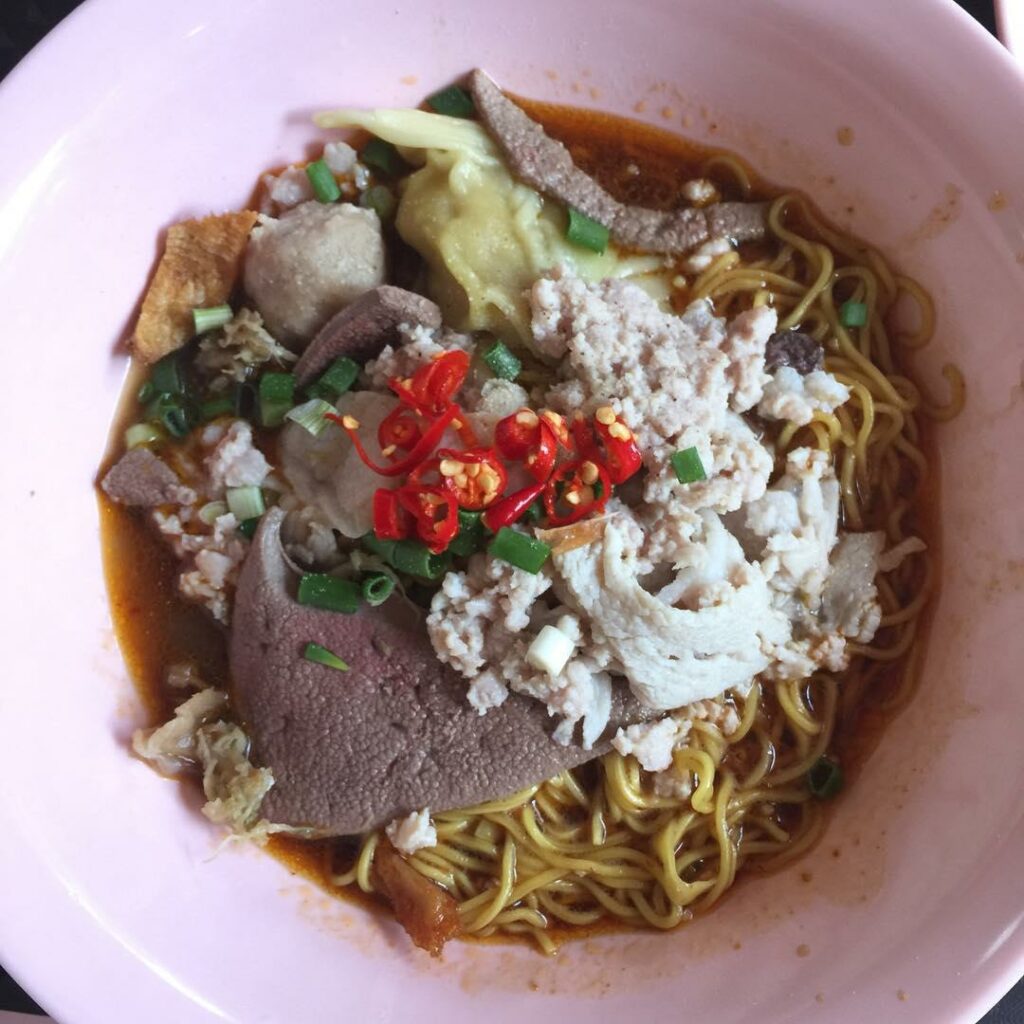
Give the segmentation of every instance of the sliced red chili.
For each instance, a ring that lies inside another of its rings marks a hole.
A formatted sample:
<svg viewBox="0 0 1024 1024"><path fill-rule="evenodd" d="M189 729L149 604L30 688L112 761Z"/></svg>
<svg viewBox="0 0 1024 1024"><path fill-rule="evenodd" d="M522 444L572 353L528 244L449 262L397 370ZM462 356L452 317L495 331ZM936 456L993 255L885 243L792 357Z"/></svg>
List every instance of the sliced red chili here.
<svg viewBox="0 0 1024 1024"><path fill-rule="evenodd" d="M454 495L442 487L407 485L396 490L397 498L402 507L414 517L417 535L434 554L445 550L458 531L458 506Z"/></svg>
<svg viewBox="0 0 1024 1024"><path fill-rule="evenodd" d="M452 425L456 431L460 441L464 447L468 449L477 447L479 443L475 430L465 415L461 414L453 421Z"/></svg>
<svg viewBox="0 0 1024 1024"><path fill-rule="evenodd" d="M422 436L422 429L415 413L404 405L399 405L382 421L378 429L378 442L383 452L387 453L389 447L392 451L399 449L407 452L413 449Z"/></svg>
<svg viewBox="0 0 1024 1024"><path fill-rule="evenodd" d="M419 464L431 454L439 442L445 430L459 412L458 405L448 405L446 410L433 421L405 457L388 466L380 466L373 462L366 451L358 434L359 424L353 417L346 415L342 416L326 412L325 417L341 426L349 436L361 460L371 469L383 476L392 477L401 475Z"/></svg>
<svg viewBox="0 0 1024 1024"><path fill-rule="evenodd" d="M444 478L445 486L455 495L461 508L471 511L478 511L494 503L502 494L507 484L508 474L494 450L489 448L477 448L464 451L445 449L439 450L439 473Z"/></svg>
<svg viewBox="0 0 1024 1024"><path fill-rule="evenodd" d="M525 459L538 442L540 430L540 420L536 413L526 407L499 421L495 428L495 447L507 460L518 461Z"/></svg>
<svg viewBox="0 0 1024 1024"><path fill-rule="evenodd" d="M504 498L485 511L482 516L482 520L487 527L496 533L502 526L509 526L518 521L545 489L545 483L539 483L522 489Z"/></svg>
<svg viewBox="0 0 1024 1024"><path fill-rule="evenodd" d="M375 535L382 540L399 540L409 537L409 518L402 506L395 491L387 488L380 488L373 495L373 523Z"/></svg>
<svg viewBox="0 0 1024 1024"><path fill-rule="evenodd" d="M605 461L610 479L615 484L620 484L634 475L642 467L642 457L633 433L608 405L597 410L595 417L595 429L604 447Z"/></svg>
<svg viewBox="0 0 1024 1024"><path fill-rule="evenodd" d="M594 432L592 424L581 412L577 412L574 416L572 424L572 434L577 457L581 459L599 459L601 454Z"/></svg>
<svg viewBox="0 0 1024 1024"><path fill-rule="evenodd" d="M571 447L570 436L570 432L564 417L557 413L550 410L544 410L539 414L542 422L551 430L555 437L558 444L567 450Z"/></svg>
<svg viewBox="0 0 1024 1024"><path fill-rule="evenodd" d="M425 415L436 415L447 406L464 381L470 367L470 356L461 349L444 353L418 369L412 378L404 379L393 378L388 384L403 402Z"/></svg>
<svg viewBox="0 0 1024 1024"><path fill-rule="evenodd" d="M552 474L545 486L543 499L546 512L552 526L569 525L592 513L599 513L603 510L611 494L612 484L607 470L600 462L589 459L577 459L562 464Z"/></svg>
<svg viewBox="0 0 1024 1024"><path fill-rule="evenodd" d="M437 487L444 485L444 479L440 474L439 468L440 464L440 458L435 456L422 462L410 472L407 478L407 483L414 486L430 486Z"/></svg>
<svg viewBox="0 0 1024 1024"><path fill-rule="evenodd" d="M558 442L555 433L548 423L542 420L539 424L539 433L537 445L526 458L524 464L528 473L539 481L547 480L553 470L556 458Z"/></svg>

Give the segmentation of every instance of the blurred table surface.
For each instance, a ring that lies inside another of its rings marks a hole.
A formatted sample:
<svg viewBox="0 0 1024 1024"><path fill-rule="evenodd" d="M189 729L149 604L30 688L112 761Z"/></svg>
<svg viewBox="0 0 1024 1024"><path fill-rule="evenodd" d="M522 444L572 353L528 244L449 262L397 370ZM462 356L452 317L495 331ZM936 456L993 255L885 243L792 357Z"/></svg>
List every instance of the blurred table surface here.
<svg viewBox="0 0 1024 1024"><path fill-rule="evenodd" d="M0 0L0 80L53 27L79 4L82 0ZM22 991L0 965L0 1024L4 1024L3 1011L27 1014L43 1014L42 1010ZM1024 980L1023 980L978 1024L1024 1024ZM992 0L958 0L962 6L990 31L995 33L995 20Z"/></svg>

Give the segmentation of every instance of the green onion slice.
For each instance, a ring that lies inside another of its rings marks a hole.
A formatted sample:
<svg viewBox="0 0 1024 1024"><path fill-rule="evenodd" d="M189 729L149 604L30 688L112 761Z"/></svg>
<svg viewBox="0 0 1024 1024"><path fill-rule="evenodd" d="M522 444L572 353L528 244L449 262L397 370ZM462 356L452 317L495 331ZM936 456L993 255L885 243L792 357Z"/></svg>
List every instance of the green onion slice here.
<svg viewBox="0 0 1024 1024"><path fill-rule="evenodd" d="M192 427L192 420L189 409L176 396L160 394L147 405L145 412L147 419L161 425L166 432L176 438L184 438Z"/></svg>
<svg viewBox="0 0 1024 1024"><path fill-rule="evenodd" d="M266 509L265 500L261 489L256 486L242 486L228 489L225 497L228 508L235 516L239 522L262 515Z"/></svg>
<svg viewBox="0 0 1024 1024"><path fill-rule="evenodd" d="M488 552L494 557L505 561L528 572L537 574L550 555L552 549L548 544L507 527L502 527L498 532L488 548Z"/></svg>
<svg viewBox="0 0 1024 1024"><path fill-rule="evenodd" d="M344 672L349 671L350 666L330 650L314 642L308 642L304 649L303 656L306 660Z"/></svg>
<svg viewBox="0 0 1024 1024"><path fill-rule="evenodd" d="M843 786L843 772L840 764L833 758L826 756L821 756L807 773L808 786L812 795L819 799L830 799L839 793Z"/></svg>
<svg viewBox="0 0 1024 1024"><path fill-rule="evenodd" d="M283 422L294 401L295 379L291 373L267 372L259 380L259 397L260 421L266 427L277 427Z"/></svg>
<svg viewBox="0 0 1024 1024"><path fill-rule="evenodd" d="M199 518L205 525L212 525L217 518L228 513L229 509L225 501L211 501L202 506L197 514Z"/></svg>
<svg viewBox="0 0 1024 1024"><path fill-rule="evenodd" d="M361 543L366 550L383 558L386 563L398 572L415 576L430 582L436 581L444 576L450 566L450 559L444 555L433 554L422 542L414 540L391 541L378 539L374 533L370 532L361 537Z"/></svg>
<svg viewBox="0 0 1024 1024"><path fill-rule="evenodd" d="M539 498L531 504L527 509L523 517L524 521L530 523L536 523L541 521L544 517L546 513L542 502ZM595 498L596 496L596 488L595 490Z"/></svg>
<svg viewBox="0 0 1024 1024"><path fill-rule="evenodd" d="M164 435L159 427L151 423L137 423L127 428L124 435L125 447L129 449L148 444L157 443L164 439Z"/></svg>
<svg viewBox="0 0 1024 1024"><path fill-rule="evenodd" d="M391 189L383 185L373 185L366 189L359 197L359 205L364 208L374 210L382 222L389 222L394 216L397 206L397 201Z"/></svg>
<svg viewBox="0 0 1024 1024"><path fill-rule="evenodd" d="M383 573L375 573L365 577L362 582L362 595L367 604L374 607L383 604L395 590L395 580Z"/></svg>
<svg viewBox="0 0 1024 1024"><path fill-rule="evenodd" d="M232 397L234 407L233 411L235 416L247 419L251 418L255 408L256 400L256 391L252 384L244 383L235 386Z"/></svg>
<svg viewBox="0 0 1024 1024"><path fill-rule="evenodd" d="M193 308L193 317L196 335L224 326L231 321L233 315L230 305L224 304L216 307Z"/></svg>
<svg viewBox="0 0 1024 1024"><path fill-rule="evenodd" d="M843 326L848 327L858 327L863 326L867 323L868 317L868 309L866 304L862 302L847 301L843 303L840 309L840 321Z"/></svg>
<svg viewBox="0 0 1024 1024"><path fill-rule="evenodd" d="M349 391L358 378L360 371L360 365L348 357L338 357L329 367L307 390L312 397L320 398L333 403L343 394Z"/></svg>
<svg viewBox="0 0 1024 1024"><path fill-rule="evenodd" d="M502 379L513 381L517 378L522 368L522 362L502 341L498 340L483 353L483 360L495 376Z"/></svg>
<svg viewBox="0 0 1024 1024"><path fill-rule="evenodd" d="M137 400L140 404L145 405L154 398L157 394L156 390L150 380L146 380L140 387L137 393Z"/></svg>
<svg viewBox="0 0 1024 1024"><path fill-rule="evenodd" d="M361 592L359 585L350 580L319 573L310 573L302 576L298 586L297 597L299 604L320 609L348 614L356 612L360 604Z"/></svg>
<svg viewBox="0 0 1024 1024"><path fill-rule="evenodd" d="M402 169L403 163L394 145L378 138L372 138L364 147L360 154L362 162L383 172L388 175L395 175Z"/></svg>
<svg viewBox="0 0 1024 1024"><path fill-rule="evenodd" d="M254 516L244 520L238 524L238 531L244 537L251 540L255 534L261 520L261 516Z"/></svg>
<svg viewBox="0 0 1024 1024"><path fill-rule="evenodd" d="M199 406L199 415L204 422L212 420L222 416L235 414L235 398L225 396L204 401Z"/></svg>
<svg viewBox="0 0 1024 1024"><path fill-rule="evenodd" d="M396 541L389 561L397 571L410 574L431 581L439 579L447 572L449 560L440 555L432 553L422 542L411 540Z"/></svg>
<svg viewBox="0 0 1024 1024"><path fill-rule="evenodd" d="M467 557L482 548L487 536L487 532L482 520L482 513L460 509L458 513L459 531L449 544L446 550L459 557Z"/></svg>
<svg viewBox="0 0 1024 1024"><path fill-rule="evenodd" d="M180 356L179 352L173 352L157 361L153 366L150 377L150 382L155 393L176 396L184 394L185 388L182 374Z"/></svg>
<svg viewBox="0 0 1024 1024"><path fill-rule="evenodd" d="M285 418L296 423L315 437L320 435L329 422L324 416L328 413L334 413L335 409L330 403L320 398L314 398L286 412Z"/></svg>
<svg viewBox="0 0 1024 1024"><path fill-rule="evenodd" d="M673 453L671 457L671 462L677 478L681 483L688 484L706 479L706 473L696 447L690 447Z"/></svg>
<svg viewBox="0 0 1024 1024"><path fill-rule="evenodd" d="M465 118L472 117L475 112L475 107L471 96L463 89L455 84L428 96L426 102L436 113L448 116Z"/></svg>
<svg viewBox="0 0 1024 1024"><path fill-rule="evenodd" d="M609 230L598 222L587 216L572 206L568 206L568 223L566 231L566 237L571 243L590 250L596 253L604 253L609 239Z"/></svg>
<svg viewBox="0 0 1024 1024"><path fill-rule="evenodd" d="M306 174L312 186L316 199L322 203L328 204L336 202L341 197L341 192L333 173L322 158L307 165Z"/></svg>

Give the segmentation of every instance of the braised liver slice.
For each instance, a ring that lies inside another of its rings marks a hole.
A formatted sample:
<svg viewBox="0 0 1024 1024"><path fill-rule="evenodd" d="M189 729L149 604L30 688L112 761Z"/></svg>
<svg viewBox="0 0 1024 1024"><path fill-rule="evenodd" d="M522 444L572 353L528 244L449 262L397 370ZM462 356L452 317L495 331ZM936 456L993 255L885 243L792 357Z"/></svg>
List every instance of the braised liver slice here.
<svg viewBox="0 0 1024 1024"><path fill-rule="evenodd" d="M372 829L425 806L437 811L465 806L514 792L607 751L607 738L588 751L579 745L562 746L550 737L554 722L541 702L514 693L500 706L481 716L466 702L467 681L436 658L419 609L395 595L383 605L350 615L310 609L293 599L298 577L283 555L279 535L283 513L273 509L263 517L240 577L233 616L230 651L235 703L252 740L254 761L271 769L276 780L261 809L270 821L315 828L330 834L350 834ZM347 673L304 660L302 651L310 640L328 648L351 665ZM638 716L636 704L616 696L609 733Z"/></svg>
<svg viewBox="0 0 1024 1024"><path fill-rule="evenodd" d="M401 324L418 325L439 329L442 319L439 307L430 300L418 294L390 285L382 285L366 293L331 318L320 330L297 362L294 373L298 386L304 386L328 367L333 360L341 356L346 356L360 362L377 356L385 345L398 341L397 329Z"/></svg>
<svg viewBox="0 0 1024 1024"><path fill-rule="evenodd" d="M710 238L725 237L741 242L762 237L765 233L767 203L718 203L702 208L687 208L671 211L659 211L620 203L574 163L568 149L560 142L547 135L544 129L503 93L485 72L477 68L470 76L470 87L478 114L515 176L537 190L579 210L608 228L614 241L629 248L660 253L685 253Z"/></svg>

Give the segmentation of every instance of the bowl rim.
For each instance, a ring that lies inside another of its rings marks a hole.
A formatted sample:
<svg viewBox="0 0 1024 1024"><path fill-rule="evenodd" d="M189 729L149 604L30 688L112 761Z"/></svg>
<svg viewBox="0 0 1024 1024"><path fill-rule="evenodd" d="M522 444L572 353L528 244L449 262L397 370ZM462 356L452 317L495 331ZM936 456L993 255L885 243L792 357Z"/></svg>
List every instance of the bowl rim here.
<svg viewBox="0 0 1024 1024"><path fill-rule="evenodd" d="M117 21L119 11L131 8L132 0L85 0L19 61L0 84L0 134L5 126L16 126L22 97L42 85L54 74L55 57L60 48L80 45L87 37L101 37L104 27ZM972 39L971 45L984 47L987 57L1006 77L1006 88L1024 89L1024 68L979 24L952 0L912 0L926 17L928 10L948 17L956 32ZM0 957L9 973L45 1006L52 1006L61 1013L65 1008L54 973L46 962L33 959L27 945L20 945L16 936L0 929ZM978 1017L996 1003L1024 973L1024 936L1016 936L1012 955L999 960L1001 967L992 966L988 982L979 985L971 1003ZM0 201L18 183L0 167ZM1001 30L1005 31L1010 20L1006 13L1012 0L997 0ZM887 6L886 0L863 0L878 8ZM0 886L0 902L4 902L4 891Z"/></svg>

